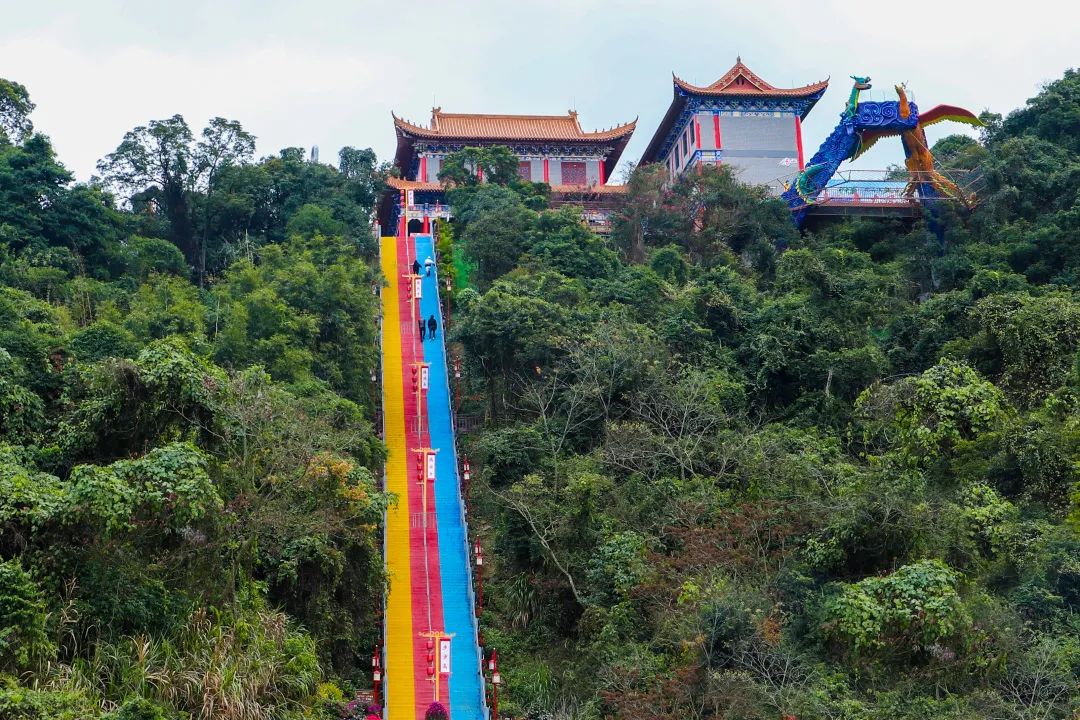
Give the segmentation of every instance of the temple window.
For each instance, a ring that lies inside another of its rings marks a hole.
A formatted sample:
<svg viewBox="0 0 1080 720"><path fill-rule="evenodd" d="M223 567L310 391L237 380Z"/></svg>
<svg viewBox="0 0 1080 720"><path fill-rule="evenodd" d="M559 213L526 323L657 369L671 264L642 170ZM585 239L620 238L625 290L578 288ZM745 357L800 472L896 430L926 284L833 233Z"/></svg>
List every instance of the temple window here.
<svg viewBox="0 0 1080 720"><path fill-rule="evenodd" d="M563 161L561 165L562 177L562 184L584 186L586 183L586 163L579 161Z"/></svg>

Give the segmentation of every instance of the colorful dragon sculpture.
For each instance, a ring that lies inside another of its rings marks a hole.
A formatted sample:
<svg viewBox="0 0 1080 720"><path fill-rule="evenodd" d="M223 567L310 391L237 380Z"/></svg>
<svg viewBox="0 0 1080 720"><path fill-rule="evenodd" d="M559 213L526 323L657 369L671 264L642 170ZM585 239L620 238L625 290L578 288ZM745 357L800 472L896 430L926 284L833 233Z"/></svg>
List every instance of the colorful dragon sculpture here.
<svg viewBox="0 0 1080 720"><path fill-rule="evenodd" d="M900 136L905 149L907 167L911 174L911 180L904 192L912 198L917 190L923 199L939 196L963 198L959 188L934 168L933 156L929 153L924 127L947 119L977 125L982 123L972 113L954 106L940 105L920 116L917 104L909 101L903 86L896 86L899 101L859 102L860 93L871 88L871 77L852 76L854 84L838 124L799 174L781 195L791 208L796 225L801 226L815 200L844 161L858 157L883 137Z"/></svg>
<svg viewBox="0 0 1080 720"><path fill-rule="evenodd" d="M867 130L861 133L861 144L853 159L859 157L882 138L899 134L905 153L905 162L910 178L903 195L913 198L917 190L921 197L940 196L959 201L969 207L973 199L960 190L958 186L936 169L925 132L925 127L948 120L978 126L984 125L972 112L952 105L939 105L918 115L915 128L899 132ZM912 112L912 106L907 97L905 84L894 85L899 98L898 104L901 117L909 117Z"/></svg>

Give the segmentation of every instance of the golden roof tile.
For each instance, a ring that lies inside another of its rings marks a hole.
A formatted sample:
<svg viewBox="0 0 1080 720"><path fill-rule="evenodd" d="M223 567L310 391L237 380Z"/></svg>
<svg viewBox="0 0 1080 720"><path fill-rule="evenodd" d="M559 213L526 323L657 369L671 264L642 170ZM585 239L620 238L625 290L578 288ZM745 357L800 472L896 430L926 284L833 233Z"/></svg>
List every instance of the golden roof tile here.
<svg viewBox="0 0 1080 720"><path fill-rule="evenodd" d="M423 127L393 115L395 126L400 132L420 138L466 139L516 141L604 141L620 139L632 134L636 126L636 120L605 130L587 132L582 130L576 111L570 111L565 115L521 115L446 113L434 107L429 127Z"/></svg>

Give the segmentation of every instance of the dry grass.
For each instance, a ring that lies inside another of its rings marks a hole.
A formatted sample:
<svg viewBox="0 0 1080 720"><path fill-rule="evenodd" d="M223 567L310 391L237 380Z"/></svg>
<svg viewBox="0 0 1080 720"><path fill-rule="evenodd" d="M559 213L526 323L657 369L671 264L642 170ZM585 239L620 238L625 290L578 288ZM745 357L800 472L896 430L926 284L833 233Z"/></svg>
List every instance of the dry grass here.
<svg viewBox="0 0 1080 720"><path fill-rule="evenodd" d="M135 694L191 714L194 720L263 720L301 715L312 703L320 674L313 640L290 626L284 614L263 609L227 616L202 608L193 613L185 627L172 638L156 638L138 634L115 642L101 642L69 664L53 664L42 669L34 683L46 689L82 691L100 699L103 709L110 709Z"/></svg>

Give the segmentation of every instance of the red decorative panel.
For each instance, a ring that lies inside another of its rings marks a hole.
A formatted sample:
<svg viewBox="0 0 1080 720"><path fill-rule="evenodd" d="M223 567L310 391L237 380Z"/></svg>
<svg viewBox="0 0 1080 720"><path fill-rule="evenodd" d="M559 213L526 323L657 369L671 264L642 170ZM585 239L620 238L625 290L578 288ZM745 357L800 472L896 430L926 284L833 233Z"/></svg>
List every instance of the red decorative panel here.
<svg viewBox="0 0 1080 720"><path fill-rule="evenodd" d="M527 181L531 181L531 162L527 161L519 161L518 174L521 179Z"/></svg>
<svg viewBox="0 0 1080 720"><path fill-rule="evenodd" d="M586 185L586 162L564 161L561 164L562 177L561 178L561 184L566 185L577 185L582 186Z"/></svg>

